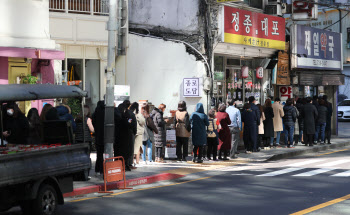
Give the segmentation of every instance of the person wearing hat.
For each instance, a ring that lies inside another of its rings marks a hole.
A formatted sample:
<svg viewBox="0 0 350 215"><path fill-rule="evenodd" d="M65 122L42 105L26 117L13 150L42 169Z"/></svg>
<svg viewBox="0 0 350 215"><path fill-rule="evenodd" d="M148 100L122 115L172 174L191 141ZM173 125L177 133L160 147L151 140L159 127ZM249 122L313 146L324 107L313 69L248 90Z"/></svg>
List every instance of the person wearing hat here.
<svg viewBox="0 0 350 215"><path fill-rule="evenodd" d="M9 146L12 146L16 144L26 144L29 131L29 123L27 119L23 113L22 113L17 104L13 102L8 102L5 107L6 109L6 113L4 117L4 122L3 135L7 142L8 142Z"/></svg>

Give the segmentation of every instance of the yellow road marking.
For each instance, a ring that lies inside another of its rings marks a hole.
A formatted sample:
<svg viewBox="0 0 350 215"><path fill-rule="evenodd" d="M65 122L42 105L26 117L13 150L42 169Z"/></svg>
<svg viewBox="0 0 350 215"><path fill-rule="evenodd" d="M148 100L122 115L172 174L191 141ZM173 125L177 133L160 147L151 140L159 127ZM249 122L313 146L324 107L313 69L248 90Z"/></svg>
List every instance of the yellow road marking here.
<svg viewBox="0 0 350 215"><path fill-rule="evenodd" d="M344 201L348 199L350 199L350 194L345 196L344 196L340 198L335 199L324 203L301 211L291 214L289 215L302 215L318 210L334 204Z"/></svg>
<svg viewBox="0 0 350 215"><path fill-rule="evenodd" d="M342 149L344 150L340 150L326 153L317 155L316 156L328 155L334 153L345 151L350 150L348 149Z"/></svg>
<svg viewBox="0 0 350 215"><path fill-rule="evenodd" d="M69 201L72 202L76 202L88 200L95 199L99 197L89 197L91 198L86 198L75 200Z"/></svg>

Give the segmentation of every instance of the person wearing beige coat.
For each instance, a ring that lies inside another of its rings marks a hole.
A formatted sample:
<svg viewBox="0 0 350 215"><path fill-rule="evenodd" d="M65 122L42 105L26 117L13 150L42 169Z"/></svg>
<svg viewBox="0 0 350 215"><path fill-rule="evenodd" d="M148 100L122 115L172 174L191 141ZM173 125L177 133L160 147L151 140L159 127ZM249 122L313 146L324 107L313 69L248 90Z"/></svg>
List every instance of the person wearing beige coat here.
<svg viewBox="0 0 350 215"><path fill-rule="evenodd" d="M272 105L273 110L274 114L273 122L274 126L274 131L276 134L276 144L273 146L279 146L280 137L281 133L283 130L283 124L282 119L284 116L283 106L280 103L280 98L276 98L274 103ZM273 145L273 139L271 139L271 141L270 145Z"/></svg>
<svg viewBox="0 0 350 215"><path fill-rule="evenodd" d="M139 164L141 149L143 142L143 138L144 130L146 125L146 121L144 117L139 111L139 104L135 102L131 105L130 110L134 112L136 118L137 124L137 132L135 136L134 148L134 152L133 153L136 159L136 165Z"/></svg>

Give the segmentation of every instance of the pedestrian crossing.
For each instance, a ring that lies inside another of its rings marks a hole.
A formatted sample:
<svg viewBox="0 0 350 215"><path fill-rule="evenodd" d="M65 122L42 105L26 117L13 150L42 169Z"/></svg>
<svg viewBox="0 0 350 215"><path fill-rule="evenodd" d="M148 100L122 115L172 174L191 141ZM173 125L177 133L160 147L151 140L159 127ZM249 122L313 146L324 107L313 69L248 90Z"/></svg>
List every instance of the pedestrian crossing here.
<svg viewBox="0 0 350 215"><path fill-rule="evenodd" d="M290 163L283 165L282 162L280 166L276 166L276 164L264 165L259 166L265 169L262 169L256 166L235 167L225 168L220 171L227 172L236 172L232 175L242 176L247 175L252 175L258 177L281 177L285 176L290 177L311 177L316 176L339 177L337 178L346 177L350 177L350 171L349 169L350 159L346 159L336 160L331 161L324 159L313 159L311 160L302 161L300 162Z"/></svg>

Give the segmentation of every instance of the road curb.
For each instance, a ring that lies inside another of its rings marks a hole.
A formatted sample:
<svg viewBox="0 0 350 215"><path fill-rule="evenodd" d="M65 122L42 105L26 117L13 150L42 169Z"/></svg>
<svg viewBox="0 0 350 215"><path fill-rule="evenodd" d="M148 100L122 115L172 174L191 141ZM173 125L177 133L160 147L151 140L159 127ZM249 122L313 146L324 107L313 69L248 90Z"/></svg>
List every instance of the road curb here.
<svg viewBox="0 0 350 215"><path fill-rule="evenodd" d="M127 180L126 182L126 186L129 187L154 183L161 181L172 180L184 177L184 175L175 174L169 173L160 173L162 174L157 174L155 175L137 178ZM69 197L73 197L80 196L101 191L104 189L104 184L100 184L96 185L79 188L74 189L73 192L63 194L63 198ZM124 186L124 182L123 181L119 181L119 182L108 183L107 185L107 189L110 190L117 189Z"/></svg>
<svg viewBox="0 0 350 215"><path fill-rule="evenodd" d="M301 149L301 150L285 152L285 153L276 154L265 160L268 161L273 161L288 158L304 154L309 153L323 151L329 149L341 148L342 147L349 146L350 144L350 140L349 142L345 142L327 145L319 145L305 149ZM305 147L307 147L306 145Z"/></svg>

